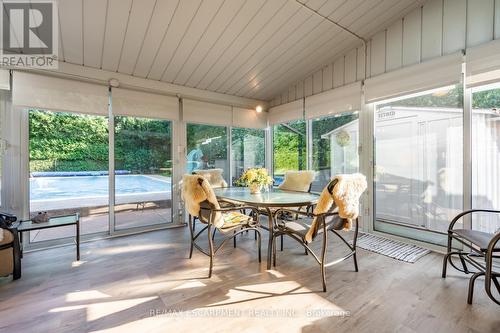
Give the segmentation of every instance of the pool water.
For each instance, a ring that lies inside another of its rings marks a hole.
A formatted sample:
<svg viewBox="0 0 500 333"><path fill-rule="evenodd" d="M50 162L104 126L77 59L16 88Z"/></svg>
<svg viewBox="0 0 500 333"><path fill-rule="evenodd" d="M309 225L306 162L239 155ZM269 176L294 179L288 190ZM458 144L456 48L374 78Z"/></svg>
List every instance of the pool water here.
<svg viewBox="0 0 500 333"><path fill-rule="evenodd" d="M108 196L108 176L73 176L69 177L39 177L30 179L30 200L50 200L70 198L97 197ZM115 195L130 194L135 194L155 192L171 192L171 179L168 177L140 175L115 175Z"/></svg>

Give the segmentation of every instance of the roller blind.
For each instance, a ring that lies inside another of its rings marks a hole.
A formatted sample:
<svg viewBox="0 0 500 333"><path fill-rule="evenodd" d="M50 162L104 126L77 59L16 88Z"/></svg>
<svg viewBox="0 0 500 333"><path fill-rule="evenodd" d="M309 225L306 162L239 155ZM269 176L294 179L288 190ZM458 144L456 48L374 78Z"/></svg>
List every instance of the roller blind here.
<svg viewBox="0 0 500 333"><path fill-rule="evenodd" d="M471 48L466 50L466 74L467 72L466 82L468 86L475 86L495 82L500 80L500 40L496 40L485 44Z"/></svg>
<svg viewBox="0 0 500 333"><path fill-rule="evenodd" d="M6 70L0 69L0 90L10 90L10 74L9 70Z"/></svg>
<svg viewBox="0 0 500 333"><path fill-rule="evenodd" d="M14 106L29 107L58 111L72 112L104 115L108 115L108 88L105 86L72 80L58 78L15 71L13 74L13 81L12 98Z"/></svg>
<svg viewBox="0 0 500 333"><path fill-rule="evenodd" d="M308 119L350 111L360 110L361 106L361 81L347 86L334 89L315 95L306 97L305 102L305 114L307 119Z"/></svg>
<svg viewBox="0 0 500 333"><path fill-rule="evenodd" d="M273 107L269 110L268 117L269 122L271 125L276 124L283 123L296 120L303 119L303 100L301 99L296 101Z"/></svg>
<svg viewBox="0 0 500 333"><path fill-rule="evenodd" d="M253 109L248 109L233 107L233 126L237 127L248 128L267 128L267 113L265 112L258 113Z"/></svg>
<svg viewBox="0 0 500 333"><path fill-rule="evenodd" d="M186 99L183 99L183 121L190 122L208 124L226 126L231 126L232 122L232 108L229 106L222 105Z"/></svg>
<svg viewBox="0 0 500 333"><path fill-rule="evenodd" d="M372 102L400 96L458 83L461 78L463 57L461 53L454 54L441 57L423 63L410 66L384 74L365 80L365 94L366 102Z"/></svg>
<svg viewBox="0 0 500 333"><path fill-rule="evenodd" d="M120 88L112 88L112 100L113 114L120 115L154 118L174 120L179 120L178 98L174 97Z"/></svg>

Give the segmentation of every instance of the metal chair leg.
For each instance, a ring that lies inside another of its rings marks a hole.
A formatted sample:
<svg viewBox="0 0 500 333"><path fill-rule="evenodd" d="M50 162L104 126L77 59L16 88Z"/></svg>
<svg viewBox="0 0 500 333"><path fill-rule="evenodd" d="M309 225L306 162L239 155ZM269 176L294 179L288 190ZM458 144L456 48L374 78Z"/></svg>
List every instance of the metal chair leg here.
<svg viewBox="0 0 500 333"><path fill-rule="evenodd" d="M326 230L324 230L323 235L323 243L321 255L321 272L322 280L323 292L326 292L326 271L325 262L327 246L327 234Z"/></svg>
<svg viewBox="0 0 500 333"><path fill-rule="evenodd" d="M208 233L209 249L210 261L209 272L208 277L211 278L212 274L213 267L214 251L213 244L213 240L211 236L211 226L209 223L208 228L208 230L207 235Z"/></svg>
<svg viewBox="0 0 500 333"><path fill-rule="evenodd" d="M188 219L189 221L189 225L191 240L190 248L189 259L193 258L192 257L194 245L194 239L193 241L194 235L194 225L192 221L192 217L190 214Z"/></svg>
<svg viewBox="0 0 500 333"><path fill-rule="evenodd" d="M446 278L447 274L447 269L448 259L451 254L449 253L448 253L444 256L443 261L442 274L442 278Z"/></svg>
<svg viewBox="0 0 500 333"><path fill-rule="evenodd" d="M276 238L278 237L273 237L272 253L273 259L273 267L276 267ZM280 236L283 237L283 235Z"/></svg>
<svg viewBox="0 0 500 333"><path fill-rule="evenodd" d="M498 281L497 277L495 276L487 273L486 276L485 285L485 289L488 296L492 301L499 305L500 305L500 300L495 297L491 289L491 281L493 281L498 293L500 294L500 284ZM491 277L489 280L488 278L489 274Z"/></svg>
<svg viewBox="0 0 500 333"><path fill-rule="evenodd" d="M500 276L498 273L493 272L493 250L496 246L500 239L500 234L496 234L490 242L487 250L485 259L486 263L485 272L485 289L486 293L491 300L500 306L500 299L493 294L491 286L493 282L497 290L497 295L500 295L500 284L497 278Z"/></svg>
<svg viewBox="0 0 500 333"><path fill-rule="evenodd" d="M21 246L17 229L14 229L10 231L12 232L14 237L13 244L13 279L16 280L21 278L21 261L22 255Z"/></svg>
<svg viewBox="0 0 500 333"><path fill-rule="evenodd" d="M446 278L447 270L447 265L449 258L449 257L451 254L452 239L450 234L448 234L447 249L447 253L444 257L443 259L442 278Z"/></svg>
<svg viewBox="0 0 500 333"><path fill-rule="evenodd" d="M354 234L353 239L352 252L353 250L353 258L355 270L355 272L357 272L359 271L358 267L357 256L357 247L356 249L358 235L359 231L359 221L357 217L356 220L356 225Z"/></svg>
<svg viewBox="0 0 500 333"><path fill-rule="evenodd" d="M268 241L267 262L267 266L266 266L268 270L271 269L272 253L273 240L274 232L274 218L270 209L266 207L268 219L271 219L267 222L269 222L269 236Z"/></svg>
<svg viewBox="0 0 500 333"><path fill-rule="evenodd" d="M468 292L468 297L467 302L468 304L472 304L474 289L475 280L480 276L485 275L485 273L483 272L476 272L478 273L474 273L470 279L469 283Z"/></svg>
<svg viewBox="0 0 500 333"><path fill-rule="evenodd" d="M260 264L261 262L261 235L260 230L259 232L256 228L255 233L257 239L258 245L258 260Z"/></svg>
<svg viewBox="0 0 500 333"><path fill-rule="evenodd" d="M285 236L281 235L280 240L280 250L283 251L284 241L284 237Z"/></svg>
<svg viewBox="0 0 500 333"><path fill-rule="evenodd" d="M469 271L466 263L463 257L463 254L459 254L459 258L460 260L465 273L468 274L471 272Z"/></svg>
<svg viewBox="0 0 500 333"><path fill-rule="evenodd" d="M236 248L236 237L233 237L233 247Z"/></svg>

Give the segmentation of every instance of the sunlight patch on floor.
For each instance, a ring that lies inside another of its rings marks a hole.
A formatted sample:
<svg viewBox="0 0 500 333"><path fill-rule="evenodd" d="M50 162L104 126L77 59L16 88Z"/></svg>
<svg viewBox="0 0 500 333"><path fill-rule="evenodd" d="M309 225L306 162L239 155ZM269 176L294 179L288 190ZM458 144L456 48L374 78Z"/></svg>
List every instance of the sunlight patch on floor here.
<svg viewBox="0 0 500 333"><path fill-rule="evenodd" d="M73 261L71 265L73 267L79 267L86 263L88 261Z"/></svg>
<svg viewBox="0 0 500 333"><path fill-rule="evenodd" d="M95 249L92 251L96 254L119 254L131 252L132 253L143 251L159 250L164 249L173 248L172 244L140 244L142 245L137 245L117 246L105 248Z"/></svg>
<svg viewBox="0 0 500 333"><path fill-rule="evenodd" d="M147 297L121 300L105 302L100 302L81 305L59 307L49 310L50 313L55 313L83 309L87 309L87 321L91 321L95 320L120 312L138 305L144 303L151 301L158 298L156 295L151 297Z"/></svg>
<svg viewBox="0 0 500 333"><path fill-rule="evenodd" d="M97 290L90 290L86 291L79 291L67 293L65 299L66 302L74 302L99 299L106 298L112 297L111 296L101 292Z"/></svg>
<svg viewBox="0 0 500 333"><path fill-rule="evenodd" d="M277 278L282 278L286 276L282 273L276 270L270 269L272 270L267 270L265 271Z"/></svg>
<svg viewBox="0 0 500 333"><path fill-rule="evenodd" d="M178 286L173 288L172 290L188 289L200 287L204 287L207 285L199 281L189 281L187 282L182 284Z"/></svg>

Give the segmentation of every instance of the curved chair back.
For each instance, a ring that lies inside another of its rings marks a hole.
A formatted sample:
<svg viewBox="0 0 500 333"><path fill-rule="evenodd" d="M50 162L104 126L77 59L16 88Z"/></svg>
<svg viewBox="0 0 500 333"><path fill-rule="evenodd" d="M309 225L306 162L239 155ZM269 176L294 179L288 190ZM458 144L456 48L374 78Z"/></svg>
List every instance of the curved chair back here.
<svg viewBox="0 0 500 333"><path fill-rule="evenodd" d="M223 173L223 169L208 169L204 170L195 170L191 173L194 175L200 175L206 178L211 186L211 187L215 188L219 188L228 187L227 183L224 179L222 175Z"/></svg>
<svg viewBox="0 0 500 333"><path fill-rule="evenodd" d="M202 222L209 223L209 217L206 213L207 209L201 209L207 206L203 203L208 203L208 206L213 209L219 209L221 208L213 190L212 187L206 178L200 175L191 175L187 174L183 176L182 192L181 194L187 210L192 217L198 217ZM223 226L224 223L221 212L216 212L214 215L213 224L218 228Z"/></svg>
<svg viewBox="0 0 500 333"><path fill-rule="evenodd" d="M314 180L316 176L316 172L312 170L303 170L301 171L286 171L283 183L278 186L279 189L292 191L309 192L311 189L311 185Z"/></svg>
<svg viewBox="0 0 500 333"><path fill-rule="evenodd" d="M351 229L351 223L359 216L359 199L367 187L366 177L358 173L356 174L340 175L334 176L327 186L323 190L316 206L313 212L314 215L318 215L325 214L334 209L338 209L338 216L343 219L343 229ZM317 234L319 226L319 222L316 216L311 225L310 229L306 235L306 241L310 242Z"/></svg>

